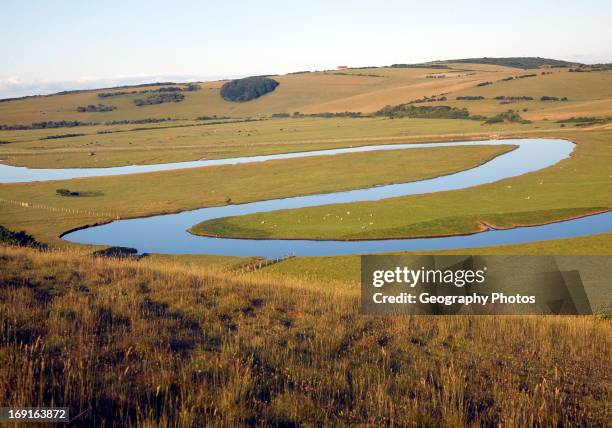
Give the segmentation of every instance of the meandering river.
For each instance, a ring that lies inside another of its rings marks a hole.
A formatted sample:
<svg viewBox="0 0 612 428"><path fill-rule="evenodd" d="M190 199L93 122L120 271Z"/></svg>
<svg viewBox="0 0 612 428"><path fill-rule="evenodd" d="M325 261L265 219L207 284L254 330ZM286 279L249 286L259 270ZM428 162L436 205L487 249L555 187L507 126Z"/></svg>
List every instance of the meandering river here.
<svg viewBox="0 0 612 428"><path fill-rule="evenodd" d="M204 208L179 213L116 221L67 233L63 238L74 243L133 247L142 252L176 254L202 254L279 257L291 254L306 256L318 256L405 251L426 251L477 247L549 240L612 232L612 212L544 225L503 230L489 230L469 235L431 238L352 241L279 240L275 239L253 240L195 236L187 232L190 227L202 221L223 217L332 204L369 201L401 196L456 190L494 182L550 167L571 155L575 144L561 139L518 139L438 143L378 145L282 154L187 162L105 168L37 169L0 165L0 182L28 182L149 172L296 158L310 156L323 156L346 153L421 148L481 145L517 145L515 149L474 168L435 178L406 183L385 185L348 191L294 197L218 207Z"/></svg>

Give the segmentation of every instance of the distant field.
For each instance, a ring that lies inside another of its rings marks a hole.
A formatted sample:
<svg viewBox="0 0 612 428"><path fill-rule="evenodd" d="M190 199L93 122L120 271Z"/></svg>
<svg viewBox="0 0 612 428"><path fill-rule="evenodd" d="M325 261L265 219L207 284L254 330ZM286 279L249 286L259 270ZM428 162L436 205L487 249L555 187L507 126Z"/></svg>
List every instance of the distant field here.
<svg viewBox="0 0 612 428"><path fill-rule="evenodd" d="M509 135L530 131L539 132L552 129L560 129L559 124L544 122L523 125L514 123L486 125L474 120L435 119L341 118L327 119L317 118L274 119L251 122L230 123L179 127L182 122L156 124L147 130L128 131L133 128L146 125L122 125L117 133L96 134L103 127L87 127L18 131L0 131L0 138L13 143L0 145L0 159L9 164L42 168L79 167L99 167L223 158L239 156L281 153L343 147L414 142L481 139L500 133ZM45 136L70 132L84 133L84 136L47 140L38 140ZM188 125L196 123L192 121L184 123Z"/></svg>
<svg viewBox="0 0 612 428"><path fill-rule="evenodd" d="M603 115L612 113L612 72L570 73L565 69L546 69L524 70L494 65L464 64L450 64L449 70L414 68L370 68L271 76L281 84L272 92L252 101L241 103L224 101L219 94L223 82L202 82L200 91L184 92L185 98L182 102L136 107L133 99L142 98L143 94L130 94L106 98L97 97L100 92L140 91L169 86L185 87L185 85L171 85L95 90L56 96L31 98L0 103L0 124L26 124L43 121L71 120L102 122L115 120L157 118L174 118L189 120L205 115L260 118L276 113L310 113L355 111L370 113L388 105L393 105L431 96L446 96L449 104L472 108L476 114L499 113L510 108L519 109L528 108L528 119L557 119L585 113ZM519 103L507 105L488 99L482 102L456 101L454 97L467 94L493 97L499 95L541 96L546 95L568 97L569 101L564 103L544 102ZM100 103L117 107L113 111L78 113L77 107ZM535 77L502 81L504 78L535 73ZM477 87L482 82L494 82L489 86Z"/></svg>

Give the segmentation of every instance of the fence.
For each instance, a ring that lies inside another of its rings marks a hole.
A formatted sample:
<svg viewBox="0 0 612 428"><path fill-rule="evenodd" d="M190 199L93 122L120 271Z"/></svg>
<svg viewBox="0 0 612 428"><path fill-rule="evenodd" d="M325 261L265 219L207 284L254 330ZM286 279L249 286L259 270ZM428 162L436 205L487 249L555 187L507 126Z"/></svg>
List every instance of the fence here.
<svg viewBox="0 0 612 428"><path fill-rule="evenodd" d="M110 212L101 212L90 210L57 207L41 204L22 201L12 200L8 200L0 197L0 203L5 203L17 206L23 208L39 209L46 210L52 212L59 212L63 213L81 215L85 215L99 217L107 217L119 219L121 217L117 215Z"/></svg>
<svg viewBox="0 0 612 428"><path fill-rule="evenodd" d="M258 270L263 268L295 257L295 255L291 254L283 257L268 259L260 259L252 261L244 265L242 265L234 269L234 271L240 274L251 272Z"/></svg>

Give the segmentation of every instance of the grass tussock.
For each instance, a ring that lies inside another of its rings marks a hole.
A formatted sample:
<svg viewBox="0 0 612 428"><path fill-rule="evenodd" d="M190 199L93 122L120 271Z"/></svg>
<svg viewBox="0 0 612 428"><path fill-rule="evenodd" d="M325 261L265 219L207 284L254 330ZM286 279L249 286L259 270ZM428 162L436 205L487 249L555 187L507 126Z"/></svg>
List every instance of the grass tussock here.
<svg viewBox="0 0 612 428"><path fill-rule="evenodd" d="M603 426L609 421L611 320L588 317L373 317L358 315L358 296L336 285L289 279L283 284L265 277L233 276L228 271L204 267L182 267L171 263L93 258L82 253L46 252L0 246L0 402L14 406L67 405L79 424L93 426L171 426L296 425L503 426Z"/></svg>

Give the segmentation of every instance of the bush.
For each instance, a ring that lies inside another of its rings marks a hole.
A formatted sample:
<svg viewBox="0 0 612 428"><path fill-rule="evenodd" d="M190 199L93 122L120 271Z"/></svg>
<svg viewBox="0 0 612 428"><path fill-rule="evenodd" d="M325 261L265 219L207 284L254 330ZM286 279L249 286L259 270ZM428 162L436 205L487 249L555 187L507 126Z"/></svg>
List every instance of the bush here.
<svg viewBox="0 0 612 428"><path fill-rule="evenodd" d="M375 113L376 116L385 116L393 118L399 117L422 118L435 118L458 119L466 119L470 116L468 110L464 108L458 108L446 106L415 106L411 104L402 104L394 106L387 106Z"/></svg>
<svg viewBox="0 0 612 428"><path fill-rule="evenodd" d="M63 120L61 121L52 121L36 122L29 125L0 125L0 129L5 130L20 130L43 129L57 128L68 127L87 126L96 125L96 123L89 122L71 121L67 121Z"/></svg>
<svg viewBox="0 0 612 428"><path fill-rule="evenodd" d="M58 139L63 138L67 138L74 137L83 136L86 134L80 133L68 133L70 134L65 134L51 135L40 138L39 140Z"/></svg>
<svg viewBox="0 0 612 428"><path fill-rule="evenodd" d="M144 99L135 99L134 102L136 106L140 107L146 105L152 105L173 102L181 102L185 97L183 94L172 92L168 93L161 93L157 95L151 95Z"/></svg>
<svg viewBox="0 0 612 428"><path fill-rule="evenodd" d="M487 82L482 82L477 84L478 87L487 86L487 85L491 85L493 83L490 81L485 81Z"/></svg>
<svg viewBox="0 0 612 428"><path fill-rule="evenodd" d="M114 247L110 247L103 250L94 251L93 255L97 257L103 257L123 259L126 258L138 258L137 254L138 252L135 248L116 246Z"/></svg>
<svg viewBox="0 0 612 428"><path fill-rule="evenodd" d="M529 101L533 100L533 97L527 96L497 96L493 98L497 100L514 101Z"/></svg>
<svg viewBox="0 0 612 428"><path fill-rule="evenodd" d="M508 122L526 124L531 123L531 121L523 119L518 112L511 110L506 111L508 112L501 113L486 120L484 124L492 124Z"/></svg>
<svg viewBox="0 0 612 428"><path fill-rule="evenodd" d="M455 100L482 100L486 98L483 96L459 96L455 98L457 99Z"/></svg>
<svg viewBox="0 0 612 428"><path fill-rule="evenodd" d="M18 232L14 232L0 225L0 244L19 246L24 247L32 247L36 248L43 249L47 247L46 245L38 242L30 235L23 231Z"/></svg>
<svg viewBox="0 0 612 428"><path fill-rule="evenodd" d="M67 189L63 188L58 188L60 189L56 189L56 194L62 196L80 196L80 193L77 191L71 191Z"/></svg>
<svg viewBox="0 0 612 428"><path fill-rule="evenodd" d="M224 84L221 88L220 93L221 97L227 101L238 102L245 102L259 97L276 89L279 84L277 81L263 76L254 76L230 81Z"/></svg>
<svg viewBox="0 0 612 428"><path fill-rule="evenodd" d="M540 99L540 101L568 101L568 98L566 97L558 98L560 97L550 96L542 96Z"/></svg>
<svg viewBox="0 0 612 428"><path fill-rule="evenodd" d="M91 105L83 106L78 106L77 109L78 112L106 112L115 110L118 108L115 106L108 106L100 104L96 105L90 104Z"/></svg>

